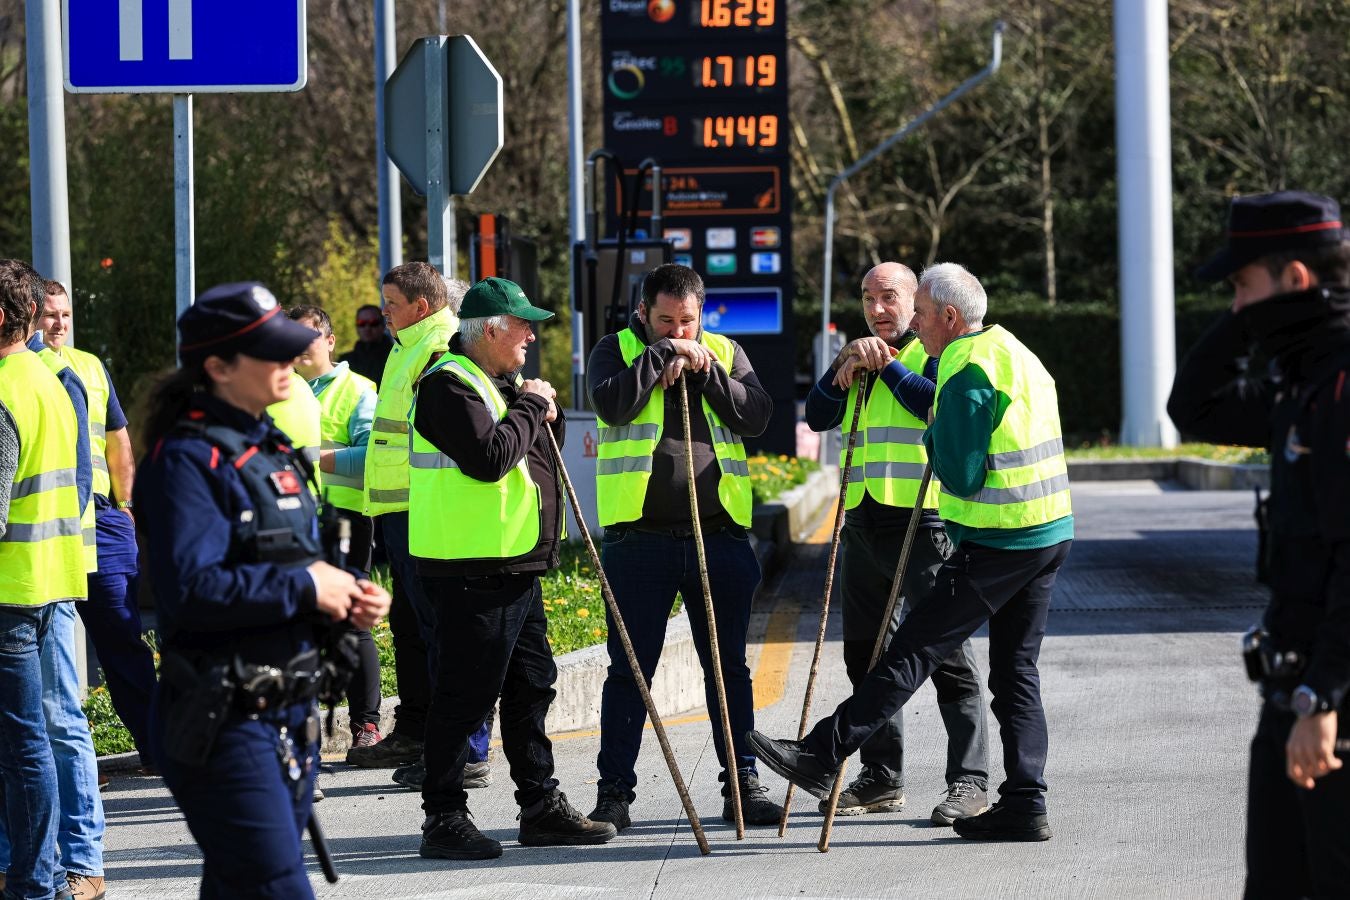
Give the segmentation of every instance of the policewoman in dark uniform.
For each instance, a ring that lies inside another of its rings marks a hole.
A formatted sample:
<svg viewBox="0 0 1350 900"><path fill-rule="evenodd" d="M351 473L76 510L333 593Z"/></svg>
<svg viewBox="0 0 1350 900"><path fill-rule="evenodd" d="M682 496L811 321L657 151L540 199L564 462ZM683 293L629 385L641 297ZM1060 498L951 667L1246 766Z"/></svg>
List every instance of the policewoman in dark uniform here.
<svg viewBox="0 0 1350 900"><path fill-rule="evenodd" d="M358 628L370 628L388 609L388 594L325 560L307 465L263 411L289 395L292 360L311 342L316 332L286 318L265 286L246 283L219 286L204 293L179 320L182 368L157 385L146 421L146 449L133 494L155 594L161 644L161 679L151 710L151 747L165 779L204 855L202 898L312 898L300 841L309 818L318 754L317 698L327 669L319 651L331 623L345 620Z"/></svg>
<svg viewBox="0 0 1350 900"><path fill-rule="evenodd" d="M1272 463L1263 571L1273 596L1261 623L1243 642L1249 675L1260 682L1263 704L1251 751L1247 820L1247 898L1344 897L1350 890L1350 722L1350 426L1350 247L1336 200L1298 190L1236 198L1231 204L1227 247L1197 273L1206 280L1228 279L1234 289L1234 302L1191 351L1179 370L1167 410L1181 431L1208 441L1269 447ZM1252 349L1268 367L1248 367Z"/></svg>

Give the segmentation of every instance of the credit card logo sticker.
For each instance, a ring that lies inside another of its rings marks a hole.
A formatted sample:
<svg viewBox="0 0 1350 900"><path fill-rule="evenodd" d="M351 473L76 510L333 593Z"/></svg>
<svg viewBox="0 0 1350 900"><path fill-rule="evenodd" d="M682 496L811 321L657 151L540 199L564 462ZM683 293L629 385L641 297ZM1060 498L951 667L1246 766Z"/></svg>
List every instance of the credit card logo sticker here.
<svg viewBox="0 0 1350 900"><path fill-rule="evenodd" d="M762 275L768 275L779 274L781 270L781 255L776 252L759 252L751 254L751 270L753 274Z"/></svg>
<svg viewBox="0 0 1350 900"><path fill-rule="evenodd" d="M693 267L693 254L674 254L673 261L675 264L691 268Z"/></svg>
<svg viewBox="0 0 1350 900"><path fill-rule="evenodd" d="M678 251L687 251L692 249L692 229L688 228L666 228L663 232L664 238L672 242L673 248Z"/></svg>
<svg viewBox="0 0 1350 900"><path fill-rule="evenodd" d="M735 275L737 270L737 263L735 254L723 253L708 254L707 260L706 275Z"/></svg>
<svg viewBox="0 0 1350 900"><path fill-rule="evenodd" d="M750 228L750 242L752 247L756 249L778 249L781 244L781 231L779 227L771 226L760 226Z"/></svg>
<svg viewBox="0 0 1350 900"><path fill-rule="evenodd" d="M705 238L707 250L729 250L736 248L736 232L734 227L714 227L706 229Z"/></svg>

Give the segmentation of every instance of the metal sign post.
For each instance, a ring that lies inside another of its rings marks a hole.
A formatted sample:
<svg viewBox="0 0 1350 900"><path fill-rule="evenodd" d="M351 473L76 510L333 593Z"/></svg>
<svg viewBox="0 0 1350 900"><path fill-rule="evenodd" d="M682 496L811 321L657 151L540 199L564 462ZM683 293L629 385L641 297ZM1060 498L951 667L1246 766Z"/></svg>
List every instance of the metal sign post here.
<svg viewBox="0 0 1350 900"><path fill-rule="evenodd" d="M176 94L173 99L174 139L175 256L176 316L181 316L191 304L195 295L195 238L193 108L192 94Z"/></svg>
<svg viewBox="0 0 1350 900"><path fill-rule="evenodd" d="M455 250L453 196L472 193L500 151L504 143L503 80L470 36L462 35L420 37L407 52L385 85L385 144L389 156L416 192L428 197L428 261L445 276L455 276Z"/></svg>

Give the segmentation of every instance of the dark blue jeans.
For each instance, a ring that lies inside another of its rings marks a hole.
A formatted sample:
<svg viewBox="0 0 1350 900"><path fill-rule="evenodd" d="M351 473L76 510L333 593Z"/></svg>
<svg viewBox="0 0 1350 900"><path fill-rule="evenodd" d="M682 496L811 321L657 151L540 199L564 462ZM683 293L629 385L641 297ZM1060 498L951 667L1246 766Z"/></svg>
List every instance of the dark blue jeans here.
<svg viewBox="0 0 1350 900"><path fill-rule="evenodd" d="M426 777L423 789L423 808L429 815L467 808L467 794L463 786L463 768L469 757L469 742L500 697L500 722L503 748L516 787L515 798L524 809L557 788L552 752L544 721L555 694L557 671L546 635L547 625L539 579L535 573L474 577L424 577L422 584L438 607L439 670L429 714L425 747Z"/></svg>
<svg viewBox="0 0 1350 900"><path fill-rule="evenodd" d="M114 708L132 735L143 764L149 764L148 737L148 722L150 703L156 680L152 651L142 638L143 629L137 601L138 573L95 573L88 575L89 599L77 604L76 608L93 643Z"/></svg>
<svg viewBox="0 0 1350 900"><path fill-rule="evenodd" d="M408 512L393 512L379 517L395 589L390 614L391 630L394 634L400 696L399 724L406 720L402 705L408 703L407 719L412 721L400 733L417 740L424 739L438 671L437 608L428 597L409 551ZM469 761L480 762L487 759L492 726L485 720L471 738ZM427 675L407 670L425 659ZM416 625L416 640L409 640L410 618Z"/></svg>
<svg viewBox="0 0 1350 900"><path fill-rule="evenodd" d="M719 778L725 782L727 765L714 678L704 600L694 540L610 526L602 539L602 561L644 677L649 685L661 656L667 624L677 591L684 599L698 656L704 671L705 696L718 760L723 770ZM752 597L762 575L747 536L738 529L736 533L725 531L705 535L704 544L717 628L721 665L734 741L737 772L756 773L755 758L743 741L745 734L754 727L753 689L745 657ZM602 694L600 751L597 760L601 788L623 786L634 800L635 768L647 714L611 616L609 631L607 647L611 661Z"/></svg>
<svg viewBox="0 0 1350 900"><path fill-rule="evenodd" d="M1048 732L1041 700L1037 662L1056 576L1069 552L1072 540L1046 548L1030 550L1001 550L968 543L959 547L939 572L932 601L913 609L898 627L880 661L851 697L839 705L833 715L819 721L804 740L809 750L829 766L838 765L890 720L946 658L987 621L989 625L990 688L993 695L992 709L1000 725L1006 779L999 788L1000 802L1005 808L1028 812L1045 812L1044 770L1048 751Z"/></svg>
<svg viewBox="0 0 1350 900"><path fill-rule="evenodd" d="M53 897L55 884L65 885L65 874L57 861L57 835L59 819L57 775L44 714L40 649L49 636L54 604L38 607L0 606L0 782L4 816L12 844L5 895L16 900Z"/></svg>

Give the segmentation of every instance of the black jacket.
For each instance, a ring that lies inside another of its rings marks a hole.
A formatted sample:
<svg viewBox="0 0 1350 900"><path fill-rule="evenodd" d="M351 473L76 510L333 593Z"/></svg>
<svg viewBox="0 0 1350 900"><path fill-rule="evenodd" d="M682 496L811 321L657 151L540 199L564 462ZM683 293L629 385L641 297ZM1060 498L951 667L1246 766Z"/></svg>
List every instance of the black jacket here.
<svg viewBox="0 0 1350 900"><path fill-rule="evenodd" d="M1273 595L1264 625L1281 646L1306 653L1310 661L1301 681L1338 707L1344 704L1350 684L1350 288L1317 288L1257 303L1238 314L1225 313L1200 340L1180 366L1167 409L1174 422L1184 432L1207 441L1269 447L1271 455L1270 533L1266 561ZM1253 373L1248 366L1254 344L1271 362L1268 368Z"/></svg>
<svg viewBox="0 0 1350 900"><path fill-rule="evenodd" d="M498 482L523 458L528 458L530 473L540 492L541 524L539 543L530 552L508 560L440 560L416 559L418 572L428 576L479 576L505 573L542 572L558 565L561 517L565 512L548 437L544 431L548 402L539 395L521 392L515 382L515 374L492 378L509 407L506 417L499 422L475 391L448 371L440 370L423 379L418 386L414 427L440 451L454 459L464 474L483 482ZM462 522L452 510L445 510L445 527L450 531L463 528L496 527L497 523ZM551 427L560 447L565 443L565 421L561 413ZM451 338L450 350L458 355L464 352L458 333Z"/></svg>

